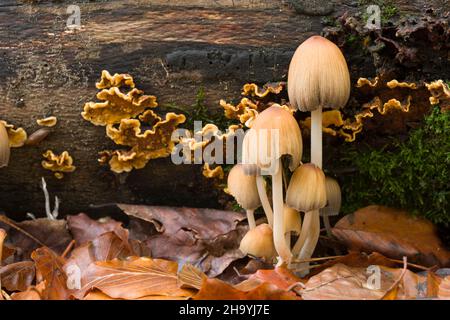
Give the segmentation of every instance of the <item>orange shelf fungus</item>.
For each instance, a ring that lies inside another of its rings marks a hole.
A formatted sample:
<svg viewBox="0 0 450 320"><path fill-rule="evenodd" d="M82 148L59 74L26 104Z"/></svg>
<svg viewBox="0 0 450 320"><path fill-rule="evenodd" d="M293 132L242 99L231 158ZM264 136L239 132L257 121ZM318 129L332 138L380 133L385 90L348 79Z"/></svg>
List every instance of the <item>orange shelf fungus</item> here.
<svg viewBox="0 0 450 320"><path fill-rule="evenodd" d="M105 69L102 73L100 81L96 83L96 87L101 90L97 95L98 99L105 102L87 102L82 113L83 118L94 124L106 127L106 135L117 144L130 147L130 150L106 150L99 153L99 164L109 164L112 171L116 173L129 172L134 169L141 169L145 167L149 160L169 156L175 144L171 139L173 132L177 129L178 125L185 122L185 116L173 113L167 113L164 120L151 109L158 107L155 96L145 95L143 91L136 88L133 78L128 74L116 74L112 75ZM130 92L122 93L121 87L130 87Z"/></svg>
<svg viewBox="0 0 450 320"><path fill-rule="evenodd" d="M136 117L148 108L153 108L157 107L156 97L152 96L143 95L143 91L134 88L129 92L125 94L120 91L118 87L112 87L109 89L104 89L97 94L97 98L103 102L89 102L85 104L82 114L83 118L89 121L95 125L103 126L105 125L118 123L123 119Z"/></svg>
<svg viewBox="0 0 450 320"><path fill-rule="evenodd" d="M58 155L51 150L47 150L43 155L44 159L41 163L43 168L52 171L57 179L61 179L64 177L64 173L74 172L76 168L73 164L73 159L66 150Z"/></svg>
<svg viewBox="0 0 450 320"><path fill-rule="evenodd" d="M391 89L398 88L396 87L405 88L413 89L413 90L417 89L417 87L416 83L400 82L394 79L386 83L387 87Z"/></svg>
<svg viewBox="0 0 450 320"><path fill-rule="evenodd" d="M284 83L283 82L280 82L276 83L270 83L266 84L263 88L259 88L255 83L245 84L243 87L242 95L247 96L245 95L255 96L259 98L264 98L270 94L272 93L273 94L277 95L281 93L281 92L285 87Z"/></svg>
<svg viewBox="0 0 450 320"><path fill-rule="evenodd" d="M450 110L450 89L448 85L442 80L438 80L432 82L428 84L426 84L426 86L431 95L429 98L430 104L435 105L439 103L442 111L446 111Z"/></svg>
<svg viewBox="0 0 450 320"><path fill-rule="evenodd" d="M360 78L357 80L356 87L359 88L366 86L371 87L375 87L378 85L379 77L375 77L375 79L374 80L370 80L366 78Z"/></svg>
<svg viewBox="0 0 450 320"><path fill-rule="evenodd" d="M52 127L56 125L57 123L57 118L55 116L51 116L43 119L40 119L36 120L36 123L41 126L48 127Z"/></svg>
<svg viewBox="0 0 450 320"><path fill-rule="evenodd" d="M10 147L14 148L18 148L23 146L25 143L28 137L26 131L22 128L18 127L20 128L15 129L13 125L6 122L7 121L0 120L0 121L4 126L8 134L9 139Z"/></svg>
<svg viewBox="0 0 450 320"><path fill-rule="evenodd" d="M202 173L204 177L209 178L216 178L220 180L224 179L224 172L222 167L221 166L217 166L212 169L208 163L206 163L203 165L203 169Z"/></svg>
<svg viewBox="0 0 450 320"><path fill-rule="evenodd" d="M126 86L132 88L136 87L133 78L128 74L117 74L117 73L112 76L107 70L103 70L102 72L100 81L96 83L96 88L101 90L102 89L108 89L112 87L118 87Z"/></svg>

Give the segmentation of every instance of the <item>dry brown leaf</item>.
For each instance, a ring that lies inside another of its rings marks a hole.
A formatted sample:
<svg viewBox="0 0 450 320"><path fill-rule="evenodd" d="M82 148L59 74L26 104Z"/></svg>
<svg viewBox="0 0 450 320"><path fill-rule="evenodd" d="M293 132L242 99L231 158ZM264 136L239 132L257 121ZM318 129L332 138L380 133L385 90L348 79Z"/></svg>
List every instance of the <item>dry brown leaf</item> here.
<svg viewBox="0 0 450 320"><path fill-rule="evenodd" d="M195 300L295 300L300 298L292 291L283 290L272 284L265 282L255 287L248 291L242 291L218 279L212 278L207 278L203 280L202 286L197 294L192 298Z"/></svg>
<svg viewBox="0 0 450 320"><path fill-rule="evenodd" d="M450 276L446 276L441 282L439 286L438 293L437 295L439 299L448 300L450 300Z"/></svg>
<svg viewBox="0 0 450 320"><path fill-rule="evenodd" d="M67 289L67 276L63 268L65 260L59 256L53 251L45 246L34 251L31 256L35 263L36 267L36 278L39 283L41 280L45 281L45 288L41 294L42 299L47 300L67 300L71 294L71 290Z"/></svg>
<svg viewBox="0 0 450 320"><path fill-rule="evenodd" d="M0 272L1 282L2 287L11 292L14 291L25 291L32 283L35 277L35 264L31 261L23 261L4 266L0 268Z"/></svg>
<svg viewBox="0 0 450 320"><path fill-rule="evenodd" d="M84 244L97 238L103 234L109 232L113 232L124 242L128 242L128 230L122 227L122 223L114 220L110 218L106 218L99 220L94 220L89 217L83 213L66 217L67 221L67 226L76 242L76 246L80 246Z"/></svg>
<svg viewBox="0 0 450 320"><path fill-rule="evenodd" d="M395 269L382 266L373 266L380 271L380 286L376 287L375 272L366 268L354 267L349 267L343 264L336 264L309 279L301 293L303 299L308 300L321 300L325 299L338 300L376 300L381 299L388 294L388 298L407 299L423 298L426 294L422 289L426 280L426 276L420 276L408 270L406 270L402 276L403 269ZM395 285L398 280L398 286Z"/></svg>
<svg viewBox="0 0 450 320"><path fill-rule="evenodd" d="M359 210L352 214L346 216L339 221L332 230L333 234L341 241L345 243L351 250L371 252L378 252L390 258L399 259L407 255L408 261L427 266L431 266L435 265L446 266L450 266L450 252L446 249L437 235L435 226L430 222L424 219L413 217L405 212L381 206L377 206L373 205Z"/></svg>
<svg viewBox="0 0 450 320"><path fill-rule="evenodd" d="M306 282L306 281L301 279L294 274L288 269L284 267L277 267L272 270L259 270L255 273L251 275L248 279L234 286L237 289L244 291L248 291L254 288L263 283L269 283L273 285L282 290L288 291L296 284Z"/></svg>
<svg viewBox="0 0 450 320"><path fill-rule="evenodd" d="M35 286L30 286L26 291L14 293L11 296L12 300L42 300L42 294L46 287L45 282L46 281L42 281Z"/></svg>
<svg viewBox="0 0 450 320"><path fill-rule="evenodd" d="M82 277L82 289L74 295L78 298L83 298L87 293L93 289L98 289L110 297L120 299L137 299L148 296L164 296L176 298L182 297L187 298L193 295L191 291L179 288L177 272L178 268L178 264L174 262L159 259L141 258L134 257L124 261L116 259L110 261L100 262L91 265Z"/></svg>

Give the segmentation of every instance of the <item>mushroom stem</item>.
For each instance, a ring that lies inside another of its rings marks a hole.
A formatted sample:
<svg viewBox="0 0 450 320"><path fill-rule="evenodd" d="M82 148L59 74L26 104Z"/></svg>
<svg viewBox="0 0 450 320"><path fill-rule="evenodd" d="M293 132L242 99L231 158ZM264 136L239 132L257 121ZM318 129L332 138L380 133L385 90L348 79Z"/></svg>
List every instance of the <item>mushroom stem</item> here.
<svg viewBox="0 0 450 320"><path fill-rule="evenodd" d="M320 106L316 110L311 111L311 163L315 164L320 168L322 168L322 107Z"/></svg>
<svg viewBox="0 0 450 320"><path fill-rule="evenodd" d="M280 257L278 265L289 264L292 257L292 254L289 247L287 245L284 230L284 210L283 193L282 168L281 160L278 160L278 163L276 167L276 172L272 176L273 207L274 211L273 232L275 249Z"/></svg>
<svg viewBox="0 0 450 320"><path fill-rule="evenodd" d="M297 240L292 250L292 254L295 256L299 255L301 250L305 243L310 230L313 223L313 214L311 214L315 211L308 211L310 212L306 212L304 218L299 238Z"/></svg>
<svg viewBox="0 0 450 320"><path fill-rule="evenodd" d="M262 206L266 215L268 222L271 227L273 227L273 213L272 208L269 201L265 187L264 180L263 176L259 175L257 176L256 177L256 181L258 193L261 201Z"/></svg>
<svg viewBox="0 0 450 320"><path fill-rule="evenodd" d="M247 209L246 211L248 223L249 225L249 229L254 229L256 226L256 224L254 216L254 210L252 209Z"/></svg>
<svg viewBox="0 0 450 320"><path fill-rule="evenodd" d="M309 212L312 216L311 223L307 237L298 257L299 257L299 260L307 259L311 258L318 241L320 233L320 225L319 210L314 210ZM298 269L305 269L304 273L300 276L304 276L309 273L309 269L307 267L309 266L309 262L305 262L305 263L300 265Z"/></svg>
<svg viewBox="0 0 450 320"><path fill-rule="evenodd" d="M329 219L329 216L327 215L323 215L323 220L327 235L327 236L331 238L332 236L331 227Z"/></svg>

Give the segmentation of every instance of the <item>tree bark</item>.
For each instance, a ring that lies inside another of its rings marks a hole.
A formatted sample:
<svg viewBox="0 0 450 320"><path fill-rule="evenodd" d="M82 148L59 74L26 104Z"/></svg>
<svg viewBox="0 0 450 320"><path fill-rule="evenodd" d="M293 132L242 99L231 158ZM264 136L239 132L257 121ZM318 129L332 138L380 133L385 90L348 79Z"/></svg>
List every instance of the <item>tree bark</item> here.
<svg viewBox="0 0 450 320"><path fill-rule="evenodd" d="M50 194L56 195L62 200L61 213L68 214L89 211L89 205L115 202L204 207L218 207L219 192L214 190L210 181L202 177L201 166L173 165L169 158L153 160L144 169L132 171L125 179L117 177L106 167L101 167L97 161L99 151L116 147L105 135L105 128L95 126L83 119L80 114L85 102L95 101L95 84L104 68L112 73L129 73L134 77L137 87L158 98L159 111L164 112L167 105L172 104L188 108L194 103L196 94L200 87L205 87L206 103L215 112L222 112L218 107L219 99L233 100L239 97L242 85L247 82L264 83L274 81L286 80L287 68L293 52L300 42L322 30L321 15L298 7L303 1L295 1L297 12L289 1L261 0L181 0L171 1L157 0L93 2L79 1L82 29L70 33L65 24L70 15L65 11L74 1L37 1L32 5L21 1L7 0L0 5L0 118L25 129L30 134L39 128L35 120L52 115L58 117L58 124L47 138L37 146L13 149L9 166L0 170L0 209L13 217L22 218L29 211L39 217L44 216L44 197L40 187L40 177L46 177ZM48 149L60 153L66 149L73 157L76 171L59 180L41 167L42 153ZM336 1L333 14L360 10L353 1ZM424 1L400 1L393 1L406 11L419 11ZM430 1L439 5L443 1Z"/></svg>

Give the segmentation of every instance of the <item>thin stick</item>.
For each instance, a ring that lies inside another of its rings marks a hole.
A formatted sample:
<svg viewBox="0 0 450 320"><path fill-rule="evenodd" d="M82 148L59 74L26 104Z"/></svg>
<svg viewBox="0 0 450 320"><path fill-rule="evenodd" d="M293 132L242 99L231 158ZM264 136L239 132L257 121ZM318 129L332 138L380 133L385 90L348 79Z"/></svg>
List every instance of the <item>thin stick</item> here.
<svg viewBox="0 0 450 320"><path fill-rule="evenodd" d="M67 257L66 256L72 249L75 244L75 240L72 240L68 245L61 256L63 258Z"/></svg>
<svg viewBox="0 0 450 320"><path fill-rule="evenodd" d="M397 287L398 287L400 282L403 278L406 273L407 269L407 265L408 265L406 256L404 256L403 259L403 269L399 277L398 278L390 287L381 298L382 301L392 290L393 290Z"/></svg>

